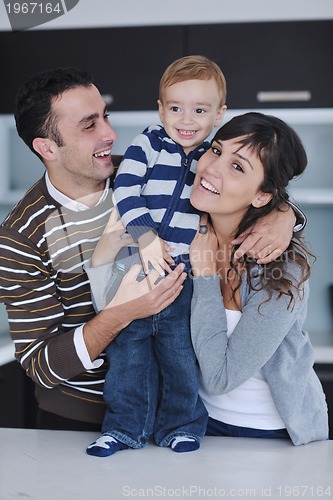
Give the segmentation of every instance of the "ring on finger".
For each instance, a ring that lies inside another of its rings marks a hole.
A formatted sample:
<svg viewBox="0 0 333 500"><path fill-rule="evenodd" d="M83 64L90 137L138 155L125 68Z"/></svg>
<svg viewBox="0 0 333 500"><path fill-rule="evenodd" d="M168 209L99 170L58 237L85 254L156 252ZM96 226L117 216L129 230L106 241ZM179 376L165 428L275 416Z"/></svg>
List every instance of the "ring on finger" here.
<svg viewBox="0 0 333 500"><path fill-rule="evenodd" d="M202 234L206 234L208 232L208 228L207 225L200 225L199 228L199 233Z"/></svg>

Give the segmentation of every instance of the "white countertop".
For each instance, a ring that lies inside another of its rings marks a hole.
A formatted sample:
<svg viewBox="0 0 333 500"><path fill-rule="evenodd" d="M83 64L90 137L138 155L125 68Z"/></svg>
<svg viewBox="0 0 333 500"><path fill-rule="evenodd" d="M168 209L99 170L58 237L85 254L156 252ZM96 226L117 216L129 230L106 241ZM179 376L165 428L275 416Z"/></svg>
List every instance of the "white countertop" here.
<svg viewBox="0 0 333 500"><path fill-rule="evenodd" d="M294 498L310 499L319 498L329 499L333 497L333 441L317 442L295 448L288 440L266 440L243 438L203 437L200 450L190 453L178 454L167 448L161 448L152 443L145 448L137 450L125 450L107 458L90 457L85 452L86 446L98 436L94 433L83 432L27 430L1 428L0 433L1 450L0 455L0 499L22 498L33 500L82 500L95 498L109 500L119 500L123 498L181 497L188 498L269 498L273 499Z"/></svg>

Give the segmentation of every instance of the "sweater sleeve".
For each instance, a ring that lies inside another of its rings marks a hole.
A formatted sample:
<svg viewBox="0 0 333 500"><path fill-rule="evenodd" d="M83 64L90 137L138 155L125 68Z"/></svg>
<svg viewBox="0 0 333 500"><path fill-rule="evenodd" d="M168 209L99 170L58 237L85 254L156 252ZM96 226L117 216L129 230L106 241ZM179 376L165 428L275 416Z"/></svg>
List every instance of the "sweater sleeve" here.
<svg viewBox="0 0 333 500"><path fill-rule="evenodd" d="M108 305L115 295L119 287L124 275L119 272L115 272L114 266L111 262L97 267L91 267L91 261L85 264L85 268L90 282L93 305L96 312L100 312L102 310Z"/></svg>
<svg viewBox="0 0 333 500"><path fill-rule="evenodd" d="M302 335L300 324L305 314L309 284L305 283L303 299L296 297L294 307L287 309L289 298L284 295L277 300L277 294L273 294L272 298L265 303L268 294L264 291L251 292L248 301L243 307L242 316L229 339L227 335L227 320L218 276L194 277L191 319L191 330L193 346L200 366L204 385L207 391L213 394L222 394L228 392L242 384L264 366L275 352L292 327L296 325L299 330L299 335Z"/></svg>
<svg viewBox="0 0 333 500"><path fill-rule="evenodd" d="M31 245L29 241L21 234L4 227L0 231L0 299L6 306L11 337L15 345L15 356L29 377L33 379L36 384L50 389L66 380L79 375L85 370L77 354L74 343L74 332L78 324L65 326L66 305L59 294L56 281L49 273L43 261L44 255ZM90 289L87 278L76 286L77 301L81 303L77 308L87 313L82 315L83 321L92 317L92 307L83 304L83 297L88 296L90 301Z"/></svg>
<svg viewBox="0 0 333 500"><path fill-rule="evenodd" d="M154 221L146 205L146 200L141 194L142 188L146 181L145 178L147 171L149 160L148 160L151 149L149 138L144 134L140 134L134 140L125 153L121 165L119 166L114 185L114 191L113 198L118 210L123 223L129 233L135 241L143 234L151 230L156 230L158 226Z"/></svg>

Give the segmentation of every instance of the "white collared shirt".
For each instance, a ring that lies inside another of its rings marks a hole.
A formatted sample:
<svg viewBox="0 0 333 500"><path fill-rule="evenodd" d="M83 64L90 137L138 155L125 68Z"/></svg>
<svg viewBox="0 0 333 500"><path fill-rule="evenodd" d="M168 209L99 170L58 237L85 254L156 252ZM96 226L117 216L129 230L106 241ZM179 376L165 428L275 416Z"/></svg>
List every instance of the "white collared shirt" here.
<svg viewBox="0 0 333 500"><path fill-rule="evenodd" d="M66 195L61 192L52 184L47 171L45 175L46 180L46 184L49 194L59 203L69 209L73 211L78 212L86 210L90 208L90 207L78 201L74 200L70 198ZM105 200L108 194L110 183L110 179L108 178L105 183L105 187L98 201L95 206L97 206Z"/></svg>

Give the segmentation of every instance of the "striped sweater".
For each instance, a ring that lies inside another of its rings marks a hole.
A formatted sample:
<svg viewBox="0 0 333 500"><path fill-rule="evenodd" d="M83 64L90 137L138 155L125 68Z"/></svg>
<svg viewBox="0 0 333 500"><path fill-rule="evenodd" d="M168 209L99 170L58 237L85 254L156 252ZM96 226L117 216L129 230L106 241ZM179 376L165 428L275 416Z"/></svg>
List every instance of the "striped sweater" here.
<svg viewBox="0 0 333 500"><path fill-rule="evenodd" d="M162 127L158 125L152 125L141 134L136 137L126 152L117 173L114 186L114 200L124 224L130 234L137 240L139 236L150 230L155 230L162 239L166 241L175 250L170 253L173 257L188 253L190 244L195 236L199 222L199 212L192 207L189 200L195 176L197 162L201 156L209 148L209 142L204 143L187 156L182 148L170 138Z"/></svg>
<svg viewBox="0 0 333 500"><path fill-rule="evenodd" d="M68 418L99 423L103 420L104 406L102 394L106 368L106 362L98 369L85 371L75 349L73 339L75 328L91 319L94 315L88 278L83 268L84 263L89 259L108 219L112 207L111 190L104 202L83 212L76 212L58 204L49 194L43 177L28 192L21 202L13 209L0 228L0 301L6 304L11 336L15 344L16 357L27 374L36 383L36 395L40 408Z"/></svg>

